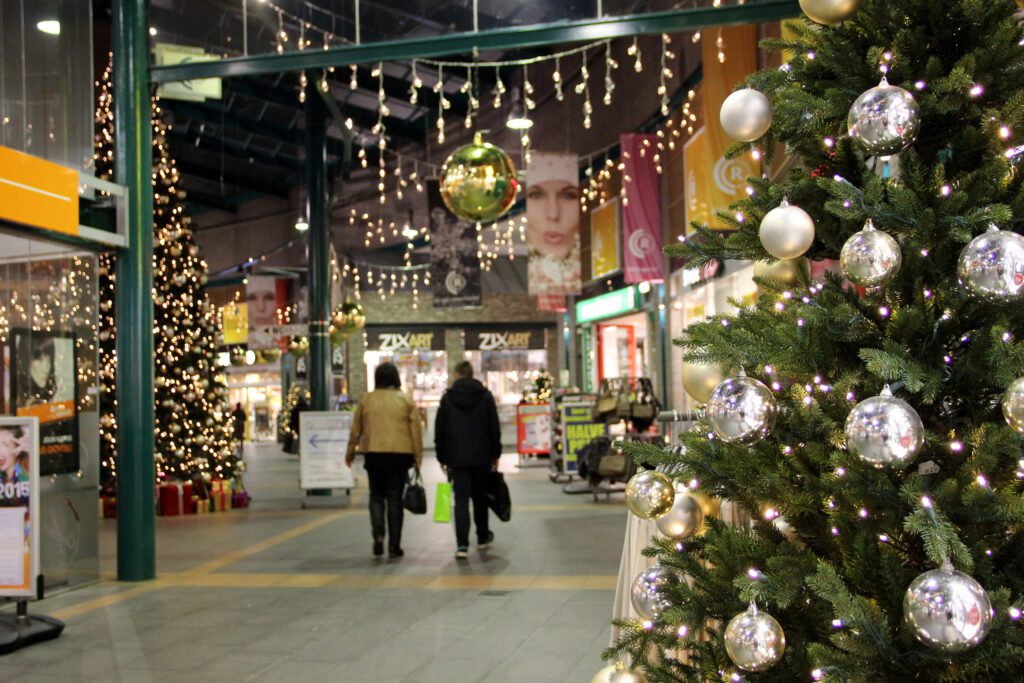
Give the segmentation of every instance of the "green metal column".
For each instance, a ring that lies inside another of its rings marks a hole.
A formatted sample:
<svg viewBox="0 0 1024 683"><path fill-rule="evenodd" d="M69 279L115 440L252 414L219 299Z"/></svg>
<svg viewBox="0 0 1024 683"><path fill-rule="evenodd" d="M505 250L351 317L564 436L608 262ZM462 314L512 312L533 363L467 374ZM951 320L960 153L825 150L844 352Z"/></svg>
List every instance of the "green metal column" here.
<svg viewBox="0 0 1024 683"><path fill-rule="evenodd" d="M118 521L118 579L126 582L155 579L155 552L153 359L152 256L152 137L148 66L148 0L113 0L113 37L116 181L128 188L128 225L129 249L117 257L117 321Z"/></svg>
<svg viewBox="0 0 1024 683"><path fill-rule="evenodd" d="M315 411L330 410L330 344L327 331L330 313L330 228L328 215L327 168L327 107L317 88L306 100L306 115L305 180L307 192L307 212L309 243L308 257L309 331L310 343L308 373L311 396L311 409Z"/></svg>

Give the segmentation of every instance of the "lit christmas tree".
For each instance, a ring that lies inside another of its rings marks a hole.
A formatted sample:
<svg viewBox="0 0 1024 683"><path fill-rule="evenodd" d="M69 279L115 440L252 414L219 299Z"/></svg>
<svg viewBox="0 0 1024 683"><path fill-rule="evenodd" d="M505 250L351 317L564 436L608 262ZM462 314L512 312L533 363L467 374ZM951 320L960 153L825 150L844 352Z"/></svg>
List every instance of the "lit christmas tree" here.
<svg viewBox="0 0 1024 683"><path fill-rule="evenodd" d="M184 215L184 192L166 142L167 128L155 99L152 105L153 136L154 238L154 324L155 456L158 479L190 480L197 475L206 478L231 478L238 462L232 447L232 424L224 375L216 362L216 347L219 336L218 317L205 292L207 265L200 257L189 218ZM116 478L116 327L114 323L116 285L113 256L108 254L100 262L101 441L102 485L111 488ZM113 125L111 69L109 64L99 85L100 94L96 117L96 144L95 159L98 178L113 179Z"/></svg>
<svg viewBox="0 0 1024 683"><path fill-rule="evenodd" d="M668 249L695 269L714 259L799 259L760 279L758 303L689 327L680 340L688 361L714 366L724 379L708 396L706 414L677 450L626 444L636 461L663 465L664 472L643 472L626 490L630 509L658 525L649 554L658 564L636 578L631 598L640 619L620 620L622 637L607 654L644 670L649 681L1018 681L1024 668L1024 488L1024 306L1023 174L1024 36L1013 0L800 0L812 22L796 26L793 39L768 41L793 57L783 68L758 72L722 106L721 124L739 143L731 154L794 153L802 163L775 182L751 178L748 198L721 215L734 231L727 236L700 228L700 239ZM812 280L803 256L839 260L842 271ZM716 498L730 514L731 524L714 514Z"/></svg>

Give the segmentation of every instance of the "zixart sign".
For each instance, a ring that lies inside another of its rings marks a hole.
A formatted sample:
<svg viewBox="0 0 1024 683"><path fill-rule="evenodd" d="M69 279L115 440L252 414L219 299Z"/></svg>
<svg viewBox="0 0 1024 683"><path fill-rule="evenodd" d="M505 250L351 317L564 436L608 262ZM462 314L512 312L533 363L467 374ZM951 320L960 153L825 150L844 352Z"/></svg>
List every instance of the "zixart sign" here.
<svg viewBox="0 0 1024 683"><path fill-rule="evenodd" d="M487 351L517 349L523 350L528 349L545 349L544 330L539 328L530 330L466 330L465 335L465 350L476 350Z"/></svg>
<svg viewBox="0 0 1024 683"><path fill-rule="evenodd" d="M367 349L388 353L401 351L424 350L444 350L444 328L437 327L409 329L375 327L373 328L367 327Z"/></svg>

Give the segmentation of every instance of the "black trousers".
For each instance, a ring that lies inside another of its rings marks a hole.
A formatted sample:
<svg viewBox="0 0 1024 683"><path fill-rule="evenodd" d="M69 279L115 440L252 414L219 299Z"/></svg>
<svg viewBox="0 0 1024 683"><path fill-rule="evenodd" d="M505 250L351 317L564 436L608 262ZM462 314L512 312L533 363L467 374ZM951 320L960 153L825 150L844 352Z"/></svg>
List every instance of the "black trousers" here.
<svg viewBox="0 0 1024 683"><path fill-rule="evenodd" d="M387 529L388 546L393 549L400 547L404 513L403 504L403 496L408 470L414 466L414 460L412 454L388 453L366 453L365 458L365 468L368 474L370 494L369 508L373 538L384 540Z"/></svg>
<svg viewBox="0 0 1024 683"><path fill-rule="evenodd" d="M457 547L469 546L470 517L468 504L472 499L473 509L473 517L479 542L486 542L489 535L489 517L487 499L487 477L490 466L479 467L451 468L451 472L455 502L455 524Z"/></svg>

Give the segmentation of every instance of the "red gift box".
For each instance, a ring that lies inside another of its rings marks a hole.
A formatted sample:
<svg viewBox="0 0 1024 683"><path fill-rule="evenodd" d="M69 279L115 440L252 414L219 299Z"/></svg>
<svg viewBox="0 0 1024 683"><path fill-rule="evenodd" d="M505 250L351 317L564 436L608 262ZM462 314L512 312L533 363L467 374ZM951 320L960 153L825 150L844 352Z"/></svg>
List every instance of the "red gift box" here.
<svg viewBox="0 0 1024 683"><path fill-rule="evenodd" d="M117 505L115 497L101 496L102 514L102 518L117 518Z"/></svg>
<svg viewBox="0 0 1024 683"><path fill-rule="evenodd" d="M247 491L241 490L233 493L231 499L231 507L235 509L242 508L248 508L251 501L251 498Z"/></svg>
<svg viewBox="0 0 1024 683"><path fill-rule="evenodd" d="M161 484L159 488L159 514L163 516L174 516L185 514L188 509L192 494L192 485L188 482L183 483L179 482Z"/></svg>

